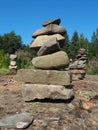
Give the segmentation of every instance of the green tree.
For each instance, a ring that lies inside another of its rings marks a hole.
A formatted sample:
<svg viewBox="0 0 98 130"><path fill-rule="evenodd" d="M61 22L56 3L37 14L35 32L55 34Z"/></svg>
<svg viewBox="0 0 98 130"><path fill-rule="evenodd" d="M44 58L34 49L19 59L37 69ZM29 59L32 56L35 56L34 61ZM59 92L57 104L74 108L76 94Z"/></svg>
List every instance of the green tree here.
<svg viewBox="0 0 98 130"><path fill-rule="evenodd" d="M1 35L0 38L0 50L4 48L2 48L3 40L2 36Z"/></svg>
<svg viewBox="0 0 98 130"><path fill-rule="evenodd" d="M0 50L0 69L3 68L8 68L10 60L9 57L9 55L4 53L4 50Z"/></svg>
<svg viewBox="0 0 98 130"><path fill-rule="evenodd" d="M82 48L86 49L87 53L87 58L88 60L91 59L92 55L91 51L91 47L90 43L88 39L84 37L83 32L81 35L80 33L79 42L79 47Z"/></svg>
<svg viewBox="0 0 98 130"><path fill-rule="evenodd" d="M31 56L31 58L33 58L37 56L37 50L35 50L29 47L29 45L23 45L22 48L24 51L28 51Z"/></svg>
<svg viewBox="0 0 98 130"><path fill-rule="evenodd" d="M64 51L69 55L69 37L67 33L67 31L64 37L65 37L65 42L63 48L60 49Z"/></svg>
<svg viewBox="0 0 98 130"><path fill-rule="evenodd" d="M70 53L69 54L70 58L75 59L75 57L77 53L77 52L79 49L80 48L79 43L79 39L78 32L76 30L73 34L71 41L70 48Z"/></svg>
<svg viewBox="0 0 98 130"><path fill-rule="evenodd" d="M91 41L92 45L96 40L96 35L94 31L92 37Z"/></svg>
<svg viewBox="0 0 98 130"><path fill-rule="evenodd" d="M87 51L89 43L88 39L84 37L83 32L81 35L80 33L79 42L79 47L81 48L85 48Z"/></svg>
<svg viewBox="0 0 98 130"><path fill-rule="evenodd" d="M4 51L6 53L10 53L8 54L15 53L15 51L16 51L22 47L22 41L20 36L15 34L15 33L13 30L12 32L5 34L4 35L2 38L2 43L1 47Z"/></svg>
<svg viewBox="0 0 98 130"><path fill-rule="evenodd" d="M91 45L92 49L91 50L93 57L97 57L95 58L98 59L98 30L97 28L95 32L93 32L93 33L91 41Z"/></svg>
<svg viewBox="0 0 98 130"><path fill-rule="evenodd" d="M97 58L95 59L98 59L98 40L96 40L93 45L93 56Z"/></svg>

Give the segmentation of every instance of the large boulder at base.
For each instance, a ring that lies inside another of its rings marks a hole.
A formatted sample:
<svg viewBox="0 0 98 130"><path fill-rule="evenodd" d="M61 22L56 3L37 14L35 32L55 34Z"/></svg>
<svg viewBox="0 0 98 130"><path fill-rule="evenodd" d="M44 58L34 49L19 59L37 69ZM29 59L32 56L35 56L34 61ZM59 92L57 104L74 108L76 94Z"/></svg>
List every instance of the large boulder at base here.
<svg viewBox="0 0 98 130"><path fill-rule="evenodd" d="M56 85L66 85L66 86L70 85L71 79L70 80L70 75L69 71L64 71L48 70L41 70L25 69L22 69L18 70L18 71L15 77L15 80L20 81L25 83L40 84Z"/></svg>
<svg viewBox="0 0 98 130"><path fill-rule="evenodd" d="M29 113L25 113L27 112L23 113L11 115L8 115L5 117L1 119L0 120L0 128L14 128L12 129L16 128L19 129L17 128L21 129L26 128L32 123L34 119L32 115Z"/></svg>
<svg viewBox="0 0 98 130"><path fill-rule="evenodd" d="M56 19L49 20L44 22L43 24L42 22L42 26L46 26L52 23L52 24L56 24L59 25L61 21L60 18L56 18Z"/></svg>
<svg viewBox="0 0 98 130"><path fill-rule="evenodd" d="M47 99L45 98L50 99L63 99L65 100L70 99L74 96L73 91L73 89L65 88L64 86L58 85L50 85L36 84L23 84L22 91L23 97L25 101L29 101L37 99Z"/></svg>
<svg viewBox="0 0 98 130"><path fill-rule="evenodd" d="M48 40L52 38L56 38L60 45L61 46L63 46L65 42L65 39L62 35L58 34L54 34L52 35L45 35L39 36L34 40L30 46L30 48L37 49L38 47L38 49L42 46L44 46L42 45L48 41Z"/></svg>
<svg viewBox="0 0 98 130"><path fill-rule="evenodd" d="M39 50L37 54L38 56L50 54L54 52L56 52L60 50L60 48L59 43L55 37L54 37L50 39L45 43L43 45Z"/></svg>
<svg viewBox="0 0 98 130"><path fill-rule="evenodd" d="M49 35L56 34L60 34L64 35L66 32L65 28L63 26L59 26L55 24L49 24L49 25L41 29L40 29L33 33L32 37L35 38L38 36L43 35Z"/></svg>
<svg viewBox="0 0 98 130"><path fill-rule="evenodd" d="M51 54L37 57L33 58L32 63L34 66L35 67L39 69L60 69L68 67L69 63L69 59L67 53L63 51L61 51Z"/></svg>

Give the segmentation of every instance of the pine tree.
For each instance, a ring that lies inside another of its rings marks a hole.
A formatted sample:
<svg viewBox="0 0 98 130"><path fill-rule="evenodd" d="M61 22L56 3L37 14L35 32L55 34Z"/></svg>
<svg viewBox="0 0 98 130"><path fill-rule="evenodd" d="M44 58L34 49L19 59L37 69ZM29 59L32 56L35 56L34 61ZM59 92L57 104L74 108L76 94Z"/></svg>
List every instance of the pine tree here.
<svg viewBox="0 0 98 130"><path fill-rule="evenodd" d="M66 33L64 37L65 37L65 42L63 48L60 49L64 51L69 55L69 38L67 32Z"/></svg>
<svg viewBox="0 0 98 130"><path fill-rule="evenodd" d="M97 60L98 58L98 30L97 28L95 32L93 32L91 43L92 45L92 52L94 58L95 56Z"/></svg>
<svg viewBox="0 0 98 130"><path fill-rule="evenodd" d="M71 41L70 47L70 51L69 56L70 58L75 59L76 53L77 55L77 52L79 49L80 48L79 43L79 39L78 32L76 30L73 34Z"/></svg>

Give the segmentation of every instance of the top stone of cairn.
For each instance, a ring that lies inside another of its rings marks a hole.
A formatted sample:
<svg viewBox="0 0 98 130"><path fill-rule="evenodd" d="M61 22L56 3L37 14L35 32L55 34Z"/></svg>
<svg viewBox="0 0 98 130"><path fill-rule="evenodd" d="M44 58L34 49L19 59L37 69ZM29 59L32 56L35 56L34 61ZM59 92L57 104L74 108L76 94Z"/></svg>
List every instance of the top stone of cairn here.
<svg viewBox="0 0 98 130"><path fill-rule="evenodd" d="M55 24L59 25L61 21L60 18L56 18L56 19L49 20L41 24L43 25L41 26L45 26L44 27L50 24Z"/></svg>
<svg viewBox="0 0 98 130"><path fill-rule="evenodd" d="M11 60L15 60L17 57L17 55L13 54L11 54L10 57Z"/></svg>

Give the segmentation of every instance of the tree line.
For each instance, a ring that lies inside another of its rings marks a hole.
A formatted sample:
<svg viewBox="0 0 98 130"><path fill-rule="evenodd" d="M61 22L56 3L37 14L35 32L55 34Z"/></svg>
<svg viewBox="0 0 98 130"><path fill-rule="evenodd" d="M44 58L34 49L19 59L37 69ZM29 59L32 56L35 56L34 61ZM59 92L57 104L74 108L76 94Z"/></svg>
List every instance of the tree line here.
<svg viewBox="0 0 98 130"><path fill-rule="evenodd" d="M70 58L74 59L76 55L78 50L81 48L85 48L88 54L87 56L88 60L90 60L94 58L97 60L98 60L98 29L96 29L96 31L92 33L91 41L90 41L85 37L83 33L79 36L77 31L74 32L72 37L70 41L67 33L65 36L65 41L66 39L65 44L65 45L63 49L67 52Z"/></svg>

